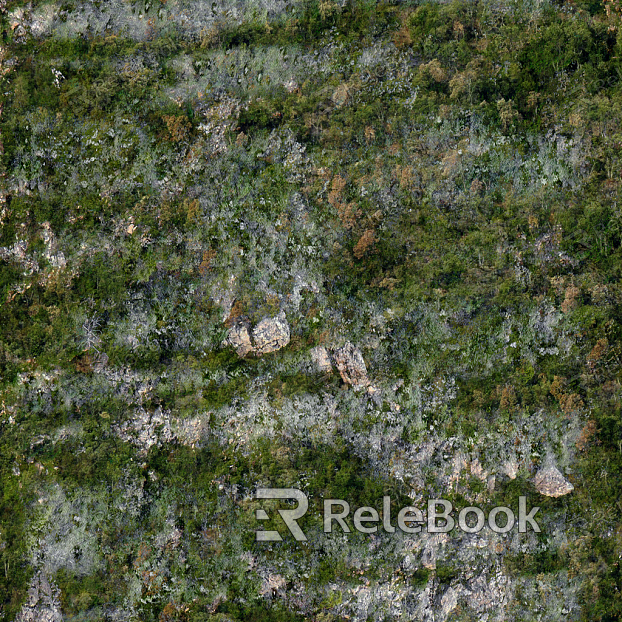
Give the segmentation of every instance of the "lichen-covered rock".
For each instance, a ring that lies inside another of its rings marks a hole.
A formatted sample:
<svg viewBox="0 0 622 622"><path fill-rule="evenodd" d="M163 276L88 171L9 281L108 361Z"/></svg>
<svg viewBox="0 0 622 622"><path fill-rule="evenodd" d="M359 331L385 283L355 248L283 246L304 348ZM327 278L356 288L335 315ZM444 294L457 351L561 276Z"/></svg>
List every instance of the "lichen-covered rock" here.
<svg viewBox="0 0 622 622"><path fill-rule="evenodd" d="M171 426L170 411L158 407L154 412L150 412L141 407L137 409L133 417L121 425L115 426L115 430L123 441L132 443L139 448L139 455L144 456L148 453L150 448L155 445L160 447L162 443L168 443L176 438Z"/></svg>
<svg viewBox="0 0 622 622"><path fill-rule="evenodd" d="M44 573L39 573L32 579L28 594L28 598L16 618L16 622L62 622L63 616L61 612L60 591L55 585L51 584Z"/></svg>
<svg viewBox="0 0 622 622"><path fill-rule="evenodd" d="M456 609L458 602L458 592L451 587L450 586L441 599L441 605L440 618L444 620Z"/></svg>
<svg viewBox="0 0 622 622"><path fill-rule="evenodd" d="M350 384L356 386L365 386L369 385L369 380L367 376L367 372L365 362L359 349L350 342L346 342L344 346L338 349L334 353L333 358L342 379L346 384Z"/></svg>
<svg viewBox="0 0 622 622"><path fill-rule="evenodd" d="M332 372L332 366L328 352L324 346L317 346L310 351L311 356L313 361L321 372Z"/></svg>
<svg viewBox="0 0 622 622"><path fill-rule="evenodd" d="M535 477L535 488L543 495L551 497L559 497L567 494L574 490L574 486L566 480L559 470L555 466L549 465L538 472Z"/></svg>
<svg viewBox="0 0 622 622"><path fill-rule="evenodd" d="M275 318L266 318L259 322L255 327L252 334L256 353L261 354L269 353L280 349L287 345L290 340L290 329L284 313L282 312Z"/></svg>
<svg viewBox="0 0 622 622"><path fill-rule="evenodd" d="M249 332L248 327L245 323L237 323L232 326L224 343L224 345L230 345L235 348L238 355L242 357L254 351L253 345L252 345Z"/></svg>

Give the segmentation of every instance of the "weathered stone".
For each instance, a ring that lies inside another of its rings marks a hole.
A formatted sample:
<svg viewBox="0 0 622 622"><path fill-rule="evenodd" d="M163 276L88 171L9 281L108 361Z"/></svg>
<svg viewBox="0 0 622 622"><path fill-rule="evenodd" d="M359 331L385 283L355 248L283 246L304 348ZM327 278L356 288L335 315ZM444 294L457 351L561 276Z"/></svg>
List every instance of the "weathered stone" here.
<svg viewBox="0 0 622 622"><path fill-rule="evenodd" d="M559 497L570 493L575 487L564 478L560 471L555 467L551 465L540 470L535 477L535 488L543 495L551 497Z"/></svg>
<svg viewBox="0 0 622 622"><path fill-rule="evenodd" d="M458 601L458 593L451 587L449 587L441 599L441 604L440 619L443 620L447 619L452 612L456 609Z"/></svg>
<svg viewBox="0 0 622 622"><path fill-rule="evenodd" d="M328 352L324 346L317 346L310 351L313 362L317 365L318 369L322 372L332 372L332 366Z"/></svg>
<svg viewBox="0 0 622 622"><path fill-rule="evenodd" d="M515 458L511 458L502 465L501 470L508 477L513 480L517 477L518 469L518 464Z"/></svg>
<svg viewBox="0 0 622 622"><path fill-rule="evenodd" d="M242 357L245 356L254 350L250 337L248 326L244 323L239 322L233 325L229 331L228 335L223 345L230 345L235 348L238 355Z"/></svg>
<svg viewBox="0 0 622 622"><path fill-rule="evenodd" d="M342 379L345 383L357 386L365 386L369 385L365 363L361 353L359 349L348 341L342 348L337 349L334 353L333 358Z"/></svg>
<svg viewBox="0 0 622 622"><path fill-rule="evenodd" d="M259 322L255 327L252 334L256 353L263 354L275 351L280 349L288 344L290 340L290 332L289 325L283 312L282 312L275 318L266 318Z"/></svg>
<svg viewBox="0 0 622 622"><path fill-rule="evenodd" d="M155 445L160 447L162 443L170 442L176 438L171 426L170 411L158 407L154 412L150 412L142 408L137 409L132 419L114 428L123 441L132 443L138 447L140 455L146 455L151 447Z"/></svg>
<svg viewBox="0 0 622 622"><path fill-rule="evenodd" d="M34 577L31 582L28 594L28 599L15 619L18 622L62 622L63 616L61 612L60 591L56 586L50 583L44 573L41 572Z"/></svg>

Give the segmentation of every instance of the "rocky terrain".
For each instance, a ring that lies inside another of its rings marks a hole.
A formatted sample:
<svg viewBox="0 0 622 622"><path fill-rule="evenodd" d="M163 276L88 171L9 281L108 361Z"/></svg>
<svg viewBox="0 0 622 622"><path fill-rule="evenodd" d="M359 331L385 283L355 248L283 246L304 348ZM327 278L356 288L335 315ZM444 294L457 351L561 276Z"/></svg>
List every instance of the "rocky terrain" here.
<svg viewBox="0 0 622 622"><path fill-rule="evenodd" d="M441 2L128 0L23 2L0 2L3 37L0 50L0 620L23 622L448 621L613 621L622 617L622 415L621 338L622 10L619 0L490 0ZM395 522L399 509L442 497L455 507L504 508L537 507L539 529L431 532L322 530L323 499L340 499L384 513L386 496ZM258 488L298 488L309 497L309 511L299 522L308 540L296 541L275 517L278 503L263 505L254 497ZM256 542L258 529L280 529L281 542ZM268 524L257 519L260 507L273 510Z"/></svg>

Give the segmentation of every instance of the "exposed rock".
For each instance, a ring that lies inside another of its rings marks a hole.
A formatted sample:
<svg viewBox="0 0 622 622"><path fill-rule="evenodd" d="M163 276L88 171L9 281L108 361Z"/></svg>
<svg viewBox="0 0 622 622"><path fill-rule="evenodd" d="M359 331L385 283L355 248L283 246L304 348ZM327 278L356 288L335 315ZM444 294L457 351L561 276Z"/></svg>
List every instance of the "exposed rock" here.
<svg viewBox="0 0 622 622"><path fill-rule="evenodd" d="M337 349L334 353L333 358L342 379L345 383L357 386L367 386L369 383L365 362L359 349L348 341L342 348Z"/></svg>
<svg viewBox="0 0 622 622"><path fill-rule="evenodd" d="M30 25L30 32L35 37L40 37L48 33L52 27L56 16L56 7L53 5L48 5L43 7L38 7L37 10L32 17Z"/></svg>
<svg viewBox="0 0 622 622"><path fill-rule="evenodd" d="M422 563L421 561L423 567L429 570L436 570L436 558L434 550L430 549L425 549L422 555Z"/></svg>
<svg viewBox="0 0 622 622"><path fill-rule="evenodd" d="M153 412L146 411L144 408L137 409L133 418L116 427L115 425L115 429L122 440L132 443L138 447L141 456L146 455L151 447L155 445L160 446L175 439L175 435L171 426L170 412L159 407Z"/></svg>
<svg viewBox="0 0 622 622"><path fill-rule="evenodd" d="M440 619L445 620L454 610L457 606L458 598L458 593L450 586L441 599L441 606Z"/></svg>
<svg viewBox="0 0 622 622"><path fill-rule="evenodd" d="M569 493L575 488L572 484L566 480L559 470L551 465L540 470L535 477L535 488L543 495L551 497L559 497Z"/></svg>
<svg viewBox="0 0 622 622"><path fill-rule="evenodd" d="M225 340L224 345L230 345L235 348L238 355L242 357L245 356L254 350L251 341L247 323L240 322L235 324L230 330L226 340Z"/></svg>
<svg viewBox="0 0 622 622"><path fill-rule="evenodd" d="M257 324L253 330L253 339L255 346L255 350L257 354L263 354L275 351L287 345L290 340L290 332L289 325L283 312L282 312L275 318L268 318L264 319Z"/></svg>
<svg viewBox="0 0 622 622"><path fill-rule="evenodd" d="M470 463L470 470L472 475L481 481L485 481L488 476L488 472L484 470L478 459L477 458Z"/></svg>
<svg viewBox="0 0 622 622"><path fill-rule="evenodd" d="M468 464L467 458L459 451L457 454L453 456L451 463L452 467L452 471L448 481L450 486L459 482L462 470L466 469Z"/></svg>
<svg viewBox="0 0 622 622"><path fill-rule="evenodd" d="M421 556L421 563L424 568L431 570L435 570L437 567L437 561L439 558L441 549L447 542L449 538L445 533L430 535L426 541Z"/></svg>
<svg viewBox="0 0 622 622"><path fill-rule="evenodd" d="M235 100L231 98L227 98L204 112L206 120L197 127L206 136L206 149L212 157L228 150L228 144L225 138L228 128L237 118L240 108L239 103Z"/></svg>
<svg viewBox="0 0 622 622"><path fill-rule="evenodd" d="M102 352L103 353L99 353L93 357L92 367L95 372L103 372L107 365L109 360L109 358L106 354Z"/></svg>
<svg viewBox="0 0 622 622"><path fill-rule="evenodd" d="M28 594L28 598L16 618L16 622L62 622L63 616L61 612L60 591L56 586L50 583L44 573L40 572L32 579Z"/></svg>
<svg viewBox="0 0 622 622"><path fill-rule="evenodd" d="M175 421L174 428L174 435L184 444L192 447L199 446L203 438L209 434L209 416L197 416L190 419L183 419Z"/></svg>
<svg viewBox="0 0 622 622"><path fill-rule="evenodd" d="M505 474L513 481L517 476L518 470L518 464L515 458L511 458L505 462L502 466L501 471Z"/></svg>
<svg viewBox="0 0 622 622"><path fill-rule="evenodd" d="M17 263L26 274L33 274L40 271L40 267L38 263L31 255L27 253L28 247L28 241L19 238L13 245L12 247L0 247L0 260L13 262Z"/></svg>
<svg viewBox="0 0 622 622"><path fill-rule="evenodd" d="M313 361L317 366L321 372L332 372L332 366L328 352L325 347L321 346L317 346L310 351L311 356Z"/></svg>
<svg viewBox="0 0 622 622"><path fill-rule="evenodd" d="M259 322L252 331L252 340L251 342L250 325L245 321L239 320L231 327L223 345L230 345L234 347L239 356L245 356L253 351L258 355L269 353L281 349L290 342L290 329L284 313L282 311L277 317L264 319Z"/></svg>
<svg viewBox="0 0 622 622"><path fill-rule="evenodd" d="M496 608L500 614L496 619L504 620L509 619L507 615L503 615L505 606L507 602L509 589L508 578L500 570L491 577L487 577L485 572L467 582L468 590L469 607L479 613L488 612ZM478 620L490 619L489 617L479 616Z"/></svg>
<svg viewBox="0 0 622 622"><path fill-rule="evenodd" d="M283 596L287 585L286 579L282 576L278 574L271 574L265 578L260 589L260 594L265 597L273 597L278 595Z"/></svg>

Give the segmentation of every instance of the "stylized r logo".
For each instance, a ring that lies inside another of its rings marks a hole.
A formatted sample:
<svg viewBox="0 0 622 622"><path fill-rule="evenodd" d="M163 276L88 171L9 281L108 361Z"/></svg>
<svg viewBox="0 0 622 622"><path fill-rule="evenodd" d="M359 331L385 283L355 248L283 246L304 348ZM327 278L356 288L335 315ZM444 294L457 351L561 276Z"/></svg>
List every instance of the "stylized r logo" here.
<svg viewBox="0 0 622 622"><path fill-rule="evenodd" d="M278 512L292 534L297 541L307 541L307 538L296 521L307 513L308 505L308 498L300 489L258 488L256 495L256 499L294 499L298 501L298 505L296 509L289 510L279 509ZM267 542L282 541L282 538L278 531L270 530L260 530L256 532L256 541L262 541ZM262 509L256 509L256 516L257 520L269 520L268 513Z"/></svg>

